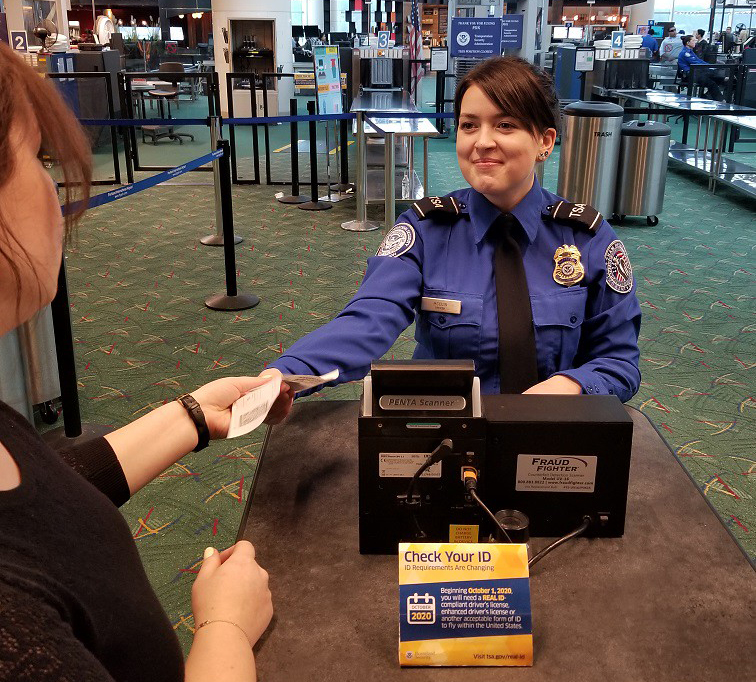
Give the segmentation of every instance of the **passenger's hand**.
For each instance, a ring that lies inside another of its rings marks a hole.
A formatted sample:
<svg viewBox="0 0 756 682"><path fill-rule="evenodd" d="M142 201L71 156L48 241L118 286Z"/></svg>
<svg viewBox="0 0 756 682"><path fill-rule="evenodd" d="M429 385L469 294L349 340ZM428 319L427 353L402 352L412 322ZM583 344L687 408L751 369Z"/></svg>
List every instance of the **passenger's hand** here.
<svg viewBox="0 0 756 682"><path fill-rule="evenodd" d="M271 425L279 424L287 417L291 410L295 396L295 392L282 380L279 395L272 406L264 422ZM261 372L260 378L277 374L282 377L281 371L272 367Z"/></svg>
<svg viewBox="0 0 756 682"><path fill-rule="evenodd" d="M548 394L577 395L582 393L582 388L580 384L571 378L564 375L554 375L524 391L523 394Z"/></svg>
<svg viewBox="0 0 756 682"><path fill-rule="evenodd" d="M191 394L200 405L204 414L210 433L211 439L226 438L231 420L231 405L246 393L266 382L266 377L227 377L209 383L195 390Z"/></svg>
<svg viewBox="0 0 756 682"><path fill-rule="evenodd" d="M256 563L254 546L249 541L239 541L233 546L220 553L215 549L203 562L192 589L192 605L196 626L206 621L218 620L231 621L244 631L251 646L255 644L270 622L273 612L271 594L268 587L268 573Z"/></svg>

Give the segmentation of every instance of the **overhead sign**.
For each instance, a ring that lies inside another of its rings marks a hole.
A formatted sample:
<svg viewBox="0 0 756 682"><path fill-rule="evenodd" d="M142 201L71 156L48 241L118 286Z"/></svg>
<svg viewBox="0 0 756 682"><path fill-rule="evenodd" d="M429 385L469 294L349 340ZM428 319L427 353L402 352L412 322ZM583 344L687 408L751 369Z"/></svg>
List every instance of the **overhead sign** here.
<svg viewBox="0 0 756 682"><path fill-rule="evenodd" d="M389 47L390 31L378 31L378 49L385 49Z"/></svg>
<svg viewBox="0 0 756 682"><path fill-rule="evenodd" d="M504 15L501 19L502 24L501 43L502 49L506 48L511 49L522 49L523 24L524 16L521 14L514 14L512 15Z"/></svg>
<svg viewBox="0 0 756 682"><path fill-rule="evenodd" d="M321 45L313 47L314 70L316 89L317 109L319 114L343 113L338 46Z"/></svg>
<svg viewBox="0 0 756 682"><path fill-rule="evenodd" d="M24 31L10 31L11 39L11 47L15 50L24 53L28 51L28 42L27 33L24 29Z"/></svg>
<svg viewBox="0 0 756 682"><path fill-rule="evenodd" d="M451 18L451 56L482 59L495 55L501 55L501 45L502 27L500 18Z"/></svg>

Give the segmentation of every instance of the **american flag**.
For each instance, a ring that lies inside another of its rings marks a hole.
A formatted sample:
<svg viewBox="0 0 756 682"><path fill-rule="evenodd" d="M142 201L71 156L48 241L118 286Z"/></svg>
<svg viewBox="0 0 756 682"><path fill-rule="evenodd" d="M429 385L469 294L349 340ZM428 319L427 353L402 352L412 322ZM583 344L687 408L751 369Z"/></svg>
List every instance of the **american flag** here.
<svg viewBox="0 0 756 682"><path fill-rule="evenodd" d="M412 0L411 7L410 22L408 29L408 34L409 52L410 60L418 60L422 59L422 35L420 19L419 3L418 0ZM411 63L410 92L411 97L416 101L417 88L420 81L425 72L423 65L416 63Z"/></svg>

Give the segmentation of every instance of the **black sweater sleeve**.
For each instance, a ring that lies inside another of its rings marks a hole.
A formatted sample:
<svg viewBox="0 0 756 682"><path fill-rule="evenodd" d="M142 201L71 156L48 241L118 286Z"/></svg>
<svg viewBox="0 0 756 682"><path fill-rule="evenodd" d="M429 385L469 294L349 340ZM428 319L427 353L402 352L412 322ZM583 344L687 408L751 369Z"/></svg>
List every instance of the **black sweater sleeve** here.
<svg viewBox="0 0 756 682"><path fill-rule="evenodd" d="M61 457L64 461L105 495L117 506L124 504L130 497L129 487L122 468L112 448L105 438L98 437L59 451Z"/></svg>
<svg viewBox="0 0 756 682"><path fill-rule="evenodd" d="M64 620L59 611L54 605L10 586L0 580L0 682L113 682L112 676L74 634L70 624Z"/></svg>

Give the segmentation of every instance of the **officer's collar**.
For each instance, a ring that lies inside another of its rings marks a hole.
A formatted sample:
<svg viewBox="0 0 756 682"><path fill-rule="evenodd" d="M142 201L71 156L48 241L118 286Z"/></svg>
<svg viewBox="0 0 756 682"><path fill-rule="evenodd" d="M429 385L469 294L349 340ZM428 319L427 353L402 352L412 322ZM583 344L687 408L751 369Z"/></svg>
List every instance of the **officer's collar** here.
<svg viewBox="0 0 756 682"><path fill-rule="evenodd" d="M537 234L544 202L543 193L538 180L534 176L533 185L529 191L510 213L517 218L521 225L529 243L533 243ZM475 231L476 243L480 243L497 218L502 215L501 210L495 206L482 194L471 188L468 195L467 206Z"/></svg>

